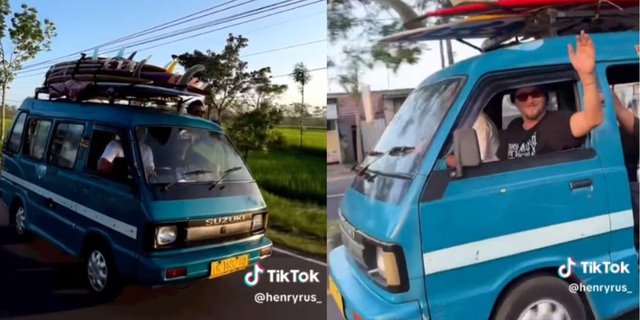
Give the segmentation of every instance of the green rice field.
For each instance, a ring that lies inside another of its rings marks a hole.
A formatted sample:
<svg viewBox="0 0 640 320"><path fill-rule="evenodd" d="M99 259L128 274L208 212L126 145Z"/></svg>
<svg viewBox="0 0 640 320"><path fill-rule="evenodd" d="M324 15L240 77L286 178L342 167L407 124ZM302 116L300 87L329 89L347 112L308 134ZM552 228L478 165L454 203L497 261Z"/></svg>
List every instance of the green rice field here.
<svg viewBox="0 0 640 320"><path fill-rule="evenodd" d="M308 149L312 149L326 151L326 129L315 129L305 129L303 132L303 148ZM282 134L288 147L300 147L300 130L297 128L278 128L277 130Z"/></svg>

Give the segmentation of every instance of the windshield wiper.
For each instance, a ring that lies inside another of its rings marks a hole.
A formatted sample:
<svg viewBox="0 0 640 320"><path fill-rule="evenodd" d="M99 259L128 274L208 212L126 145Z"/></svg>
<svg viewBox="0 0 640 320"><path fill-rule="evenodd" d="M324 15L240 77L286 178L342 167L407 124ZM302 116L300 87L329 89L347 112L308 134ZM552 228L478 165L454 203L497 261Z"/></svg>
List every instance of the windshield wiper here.
<svg viewBox="0 0 640 320"><path fill-rule="evenodd" d="M378 157L373 160L363 167L359 167L358 165L354 166L353 170L357 169L356 172L359 175L366 171L370 166L384 155L387 154L391 156L398 156L415 149L415 147L411 146L395 146L391 148L386 152L372 151L367 154L370 156Z"/></svg>
<svg viewBox="0 0 640 320"><path fill-rule="evenodd" d="M381 156L385 154L384 152L376 151L372 151L368 153L368 156L376 157L377 158L371 161L367 164L365 166L361 167L357 164L352 167L352 170L356 171L356 175L360 175L368 169L370 165L377 161L377 160L381 158Z"/></svg>
<svg viewBox="0 0 640 320"><path fill-rule="evenodd" d="M214 172L210 170L198 169L199 170L195 170L184 173L184 175L190 175L203 174L214 173Z"/></svg>
<svg viewBox="0 0 640 320"><path fill-rule="evenodd" d="M210 186L208 190L210 191L211 190L217 186L219 184L231 173L242 169L242 167L234 167L222 172L224 173L221 178L217 181L214 181Z"/></svg>
<svg viewBox="0 0 640 320"><path fill-rule="evenodd" d="M387 153L391 156L396 156L401 155L407 152L415 149L415 147L411 146L394 146L396 147L392 147Z"/></svg>
<svg viewBox="0 0 640 320"><path fill-rule="evenodd" d="M386 152L372 151L367 155L378 157L373 160L363 167L359 167L358 165L354 166L353 170L357 169L356 174L361 175L367 171L372 164L381 158L386 154L390 156L398 156L406 153L416 148L412 146L395 146L391 148ZM385 175L398 178L407 179L413 177L409 174L397 173L384 173L376 171L372 172L375 173L366 177L368 181L372 181L379 174Z"/></svg>

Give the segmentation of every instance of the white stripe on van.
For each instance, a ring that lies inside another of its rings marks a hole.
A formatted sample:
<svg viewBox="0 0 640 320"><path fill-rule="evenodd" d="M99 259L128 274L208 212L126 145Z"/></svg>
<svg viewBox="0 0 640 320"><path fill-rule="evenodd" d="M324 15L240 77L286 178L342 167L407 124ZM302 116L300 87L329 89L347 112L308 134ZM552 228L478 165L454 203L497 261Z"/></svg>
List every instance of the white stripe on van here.
<svg viewBox="0 0 640 320"><path fill-rule="evenodd" d="M486 239L429 252L423 254L424 273L427 275L472 265L551 246L568 242L617 230L633 227L633 216L632 209L613 213L544 227Z"/></svg>
<svg viewBox="0 0 640 320"><path fill-rule="evenodd" d="M106 215L91 209L71 200L22 179L3 170L1 176L31 191L36 193L45 198L51 198L56 204L67 208L87 218L107 227L123 234L133 239L137 239L137 228L133 226L112 218Z"/></svg>

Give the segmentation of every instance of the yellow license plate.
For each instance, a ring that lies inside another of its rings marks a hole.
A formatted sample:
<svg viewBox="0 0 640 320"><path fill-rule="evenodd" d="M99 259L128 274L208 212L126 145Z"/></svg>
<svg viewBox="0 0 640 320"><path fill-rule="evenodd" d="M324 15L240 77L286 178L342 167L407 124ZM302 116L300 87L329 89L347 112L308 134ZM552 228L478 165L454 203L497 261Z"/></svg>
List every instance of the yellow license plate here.
<svg viewBox="0 0 640 320"><path fill-rule="evenodd" d="M344 311L343 300L341 295L331 276L329 276L329 291L333 298L334 298L335 302L339 309L341 314L344 316Z"/></svg>
<svg viewBox="0 0 640 320"><path fill-rule="evenodd" d="M214 278L223 276L238 271L245 269L249 263L249 255L241 255L243 256L233 257L218 261L211 262L211 273L209 278Z"/></svg>

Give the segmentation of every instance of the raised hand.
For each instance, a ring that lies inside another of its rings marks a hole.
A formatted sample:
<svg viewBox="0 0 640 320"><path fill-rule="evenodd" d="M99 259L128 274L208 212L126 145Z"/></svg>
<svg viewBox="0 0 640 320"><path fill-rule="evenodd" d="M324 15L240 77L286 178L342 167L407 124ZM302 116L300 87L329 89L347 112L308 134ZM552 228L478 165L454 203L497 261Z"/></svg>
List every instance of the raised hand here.
<svg viewBox="0 0 640 320"><path fill-rule="evenodd" d="M568 53L570 61L573 67L580 76L586 76L594 74L595 62L595 47L588 34L582 31L576 38L576 49L575 52L571 44L568 45Z"/></svg>

